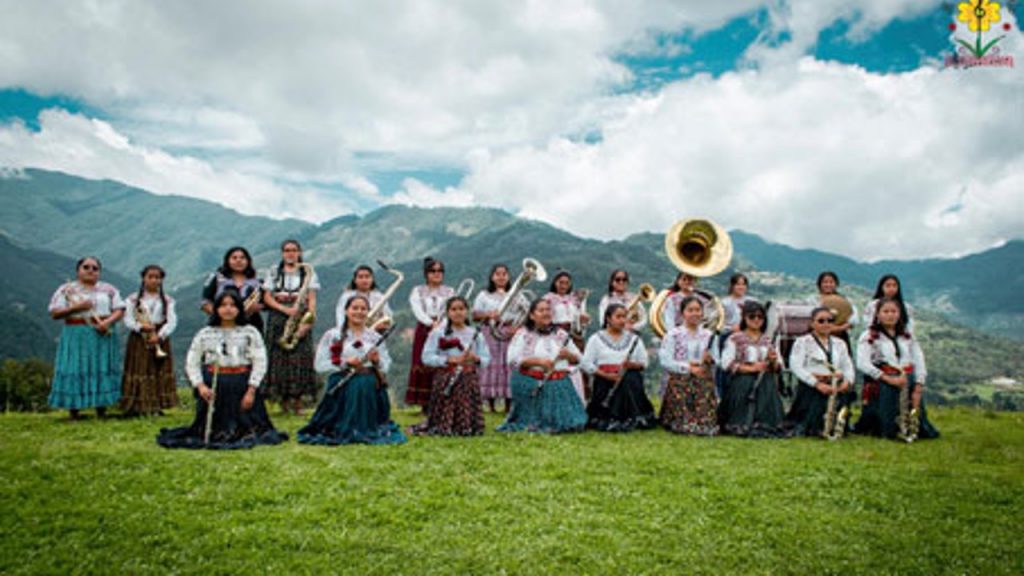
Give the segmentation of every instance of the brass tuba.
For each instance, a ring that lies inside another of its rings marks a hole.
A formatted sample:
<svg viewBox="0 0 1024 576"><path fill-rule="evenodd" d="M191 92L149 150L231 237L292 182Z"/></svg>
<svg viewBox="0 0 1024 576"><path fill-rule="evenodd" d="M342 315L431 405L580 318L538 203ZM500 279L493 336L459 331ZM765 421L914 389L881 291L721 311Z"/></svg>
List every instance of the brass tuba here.
<svg viewBox="0 0 1024 576"><path fill-rule="evenodd" d="M314 272L313 268L310 264L303 262L298 264L299 269L305 269L303 281L298 293L296 302L297 312L287 320L282 335L278 340L278 345L287 352L292 350L299 344L298 330L301 325L312 325L317 317L308 309L308 297L309 285Z"/></svg>
<svg viewBox="0 0 1024 576"><path fill-rule="evenodd" d="M724 270L730 263L733 253L731 238L723 228L710 220L693 218L677 221L665 235L665 250L669 259L677 269L698 278L712 276ZM698 290L705 298L704 323L706 327L718 332L724 325L724 309L718 298L709 292ZM658 337L663 337L673 326L665 326L661 318L664 306L668 302L671 291L663 290L654 300L649 315L649 321L652 329Z"/></svg>
<svg viewBox="0 0 1024 576"><path fill-rule="evenodd" d="M523 270L510 287L499 306L497 322L490 322L488 328L492 336L497 340L504 341L511 337L507 334L515 330L505 330L504 328L517 328L525 322L527 310L519 309L515 310L515 316L506 322L505 317L512 307L517 305L517 300L520 295L525 293L525 288L528 283L535 280L542 282L547 279L547 273L544 267L538 260L528 257L523 259L522 264Z"/></svg>
<svg viewBox="0 0 1024 576"><path fill-rule="evenodd" d="M367 323L374 331L379 331L383 325L392 323L392 318L384 316L384 309L388 301L395 293L400 284L404 281L404 275L401 271L393 269L380 260L376 260L382 269L394 275L396 278L384 293L381 300L370 309L367 318Z"/></svg>

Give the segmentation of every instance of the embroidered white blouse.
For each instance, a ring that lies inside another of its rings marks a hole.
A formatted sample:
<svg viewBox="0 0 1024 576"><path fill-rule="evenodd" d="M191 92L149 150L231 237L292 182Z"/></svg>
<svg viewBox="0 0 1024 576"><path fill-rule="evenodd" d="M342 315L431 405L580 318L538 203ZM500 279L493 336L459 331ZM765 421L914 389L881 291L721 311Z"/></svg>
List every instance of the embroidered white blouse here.
<svg viewBox="0 0 1024 576"><path fill-rule="evenodd" d="M244 366L251 366L249 381L250 386L258 387L265 375L267 364L266 350L262 336L254 327L248 325L232 328L225 328L214 326L203 327L194 337L186 356L186 374L193 387L197 387L203 380L202 372L203 366L216 363L225 368Z"/></svg>
<svg viewBox="0 0 1024 576"><path fill-rule="evenodd" d="M896 337L895 342L885 334L877 334L873 336L869 329L863 333L858 340L856 358L856 367L863 373L875 379L879 379L883 372L877 365L886 364L893 367L905 369L909 367L913 369L915 381L923 386L927 377L927 370L923 353L917 341L911 337L900 335Z"/></svg>
<svg viewBox="0 0 1024 576"><path fill-rule="evenodd" d="M586 311L581 307L581 303L576 294L572 293L564 295L560 295L553 292L548 292L542 298L548 302L552 313L552 323L560 325L563 324L570 324L576 321Z"/></svg>
<svg viewBox="0 0 1024 576"><path fill-rule="evenodd" d="M681 308L682 301L688 296L692 295L697 297L701 304L705 309L709 300L702 294L697 292L685 293L676 290L669 295L665 304L662 308L661 317L663 325L669 330L683 324L683 316Z"/></svg>
<svg viewBox="0 0 1024 576"><path fill-rule="evenodd" d="M517 332L511 341L507 353L507 362L513 368L518 370L521 360L528 358L538 358L552 360L556 358L563 347L575 355L580 356L580 352L566 332L559 329L554 330L547 334L543 334L524 328ZM571 367L569 361L563 358L558 360L553 367L555 371L568 371Z"/></svg>
<svg viewBox="0 0 1024 576"><path fill-rule="evenodd" d="M157 332L159 338L166 339L173 333L177 325L177 320L175 302L170 296L165 296L167 303L167 312L165 316L163 300L159 294L143 293L141 304L147 312L151 321L154 326L164 324ZM134 332L141 332L141 324L136 316L136 311L138 307L138 293L132 293L126 300L126 313L124 317L124 322L127 329Z"/></svg>
<svg viewBox="0 0 1024 576"><path fill-rule="evenodd" d="M600 299L598 314L598 322L603 322L606 309L612 304L619 304L623 306L628 306L635 296L633 292L628 292L623 295L615 294L606 294ZM636 311L639 316L638 322L632 325L634 330L639 330L646 326L648 321L646 308L642 302L637 303Z"/></svg>
<svg viewBox="0 0 1024 576"><path fill-rule="evenodd" d="M372 346L382 338L375 330L365 329L357 333L350 329L347 330L343 340L340 334L340 327L333 327L323 334L317 346L314 363L314 368L318 373L327 374L341 371L348 358L357 357L364 359L363 366L368 368L372 366L372 362L364 358ZM379 354L379 361L378 370L382 373L387 373L391 364L391 359L385 343L381 343L376 349ZM335 355L331 348L341 341L340 354L336 356L341 364L334 364Z"/></svg>
<svg viewBox="0 0 1024 576"><path fill-rule="evenodd" d="M590 336L586 344L584 355L580 362L580 369L589 374L594 374L601 365L620 365L626 360L626 356L635 341L637 342L629 356L629 361L642 364L645 368L648 364L647 352L642 338L638 333L623 332L616 341L607 330L602 330Z"/></svg>
<svg viewBox="0 0 1024 576"><path fill-rule="evenodd" d="M113 311L125 309L125 304L117 288L106 282L98 282L91 288L75 280L61 285L52 296L48 308L49 313L66 308L83 298L92 301L94 307L90 310L77 311L64 318L88 320L94 313L102 317L109 316Z"/></svg>
<svg viewBox="0 0 1024 576"><path fill-rule="evenodd" d="M299 270L287 271L282 271L279 278L277 266L266 269L263 285L264 289L268 290L276 295L283 294L292 294L296 293L300 290L302 282L302 278ZM315 269L311 269L311 275L308 286L310 291L315 291L320 290L321 286L317 275Z"/></svg>
<svg viewBox="0 0 1024 576"><path fill-rule="evenodd" d="M368 294L351 289L345 289L339 298L336 310L336 325L339 326L343 324L346 318L345 311L345 307L350 299L358 294L368 299L370 309L377 305L383 298L383 293L375 289ZM385 303L382 314L387 317L394 317L389 304Z"/></svg>
<svg viewBox="0 0 1024 576"><path fill-rule="evenodd" d="M839 371L847 382L853 383L855 376L854 367L845 343L837 337L829 336L829 343L824 349L818 343L813 334L806 334L795 341L790 354L789 365L794 375L803 383L812 387L816 385L817 381L814 374L826 374L831 371L826 367L827 360Z"/></svg>
<svg viewBox="0 0 1024 576"><path fill-rule="evenodd" d="M410 293L409 300L412 311L418 322L431 327L436 319L443 317L445 304L450 297L454 296L454 289L446 285L442 285L436 288L431 288L427 285L420 285L413 288Z"/></svg>
<svg viewBox="0 0 1024 576"><path fill-rule="evenodd" d="M751 297L745 295L740 298L735 298L731 296L724 296L720 301L723 307L725 317L724 322L724 327L730 327L738 325L741 321L742 307L747 302L753 300Z"/></svg>
<svg viewBox="0 0 1024 576"><path fill-rule="evenodd" d="M694 331L689 330L684 324L669 330L662 341L659 350L659 360L663 368L668 372L680 374L689 374L691 362L701 362L704 356L705 351L708 351L713 332L702 326Z"/></svg>
<svg viewBox="0 0 1024 576"><path fill-rule="evenodd" d="M733 373L737 372L742 364L749 364L767 361L769 352L773 348L771 338L763 333L756 341L751 339L745 332L735 332L726 340L722 354L720 365L726 370ZM775 351L781 366L781 354L776 344Z"/></svg>
<svg viewBox="0 0 1024 576"><path fill-rule="evenodd" d="M474 354L480 358L480 367L485 368L491 360L490 354L482 333L477 333L475 329L467 326L459 330L453 330L451 334L445 334L447 328L440 326L431 331L425 343L422 355L422 360L425 365L435 367L446 367L448 357L461 355L472 344ZM451 346L453 338L458 340L458 345ZM447 341L448 346L442 346L442 341Z"/></svg>
<svg viewBox="0 0 1024 576"><path fill-rule="evenodd" d="M507 293L482 291L477 294L474 300L472 307L472 311L485 313L498 311L505 298ZM520 293L516 297L514 302L509 306L508 310L502 319L504 321L509 321L515 318L517 310L527 310L530 304L528 300Z"/></svg>

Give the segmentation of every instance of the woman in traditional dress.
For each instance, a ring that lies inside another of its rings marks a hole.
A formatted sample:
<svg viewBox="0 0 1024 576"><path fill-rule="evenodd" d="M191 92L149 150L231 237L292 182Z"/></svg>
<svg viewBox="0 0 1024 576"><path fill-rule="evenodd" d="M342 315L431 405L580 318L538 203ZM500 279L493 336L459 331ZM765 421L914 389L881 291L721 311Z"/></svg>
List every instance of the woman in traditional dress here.
<svg viewBox="0 0 1024 576"><path fill-rule="evenodd" d="M683 323L683 318L681 304L686 297L694 296L701 302L702 306L706 306L710 300L706 294L696 291L697 279L694 275L684 272L679 272L673 284L667 288L670 293L661 311L662 323L668 331Z"/></svg>
<svg viewBox="0 0 1024 576"><path fill-rule="evenodd" d="M747 294L749 285L749 281L745 274L739 273L735 273L730 277L729 284L729 293L720 300L725 314L724 323L725 329L731 332L735 332L741 330L740 325L742 318L742 311L745 303L752 300Z"/></svg>
<svg viewBox="0 0 1024 576"><path fill-rule="evenodd" d="M582 351L584 347L584 335L591 318L587 313L585 301L588 290L574 291L572 277L568 271L560 270L553 277L548 291L543 297L550 305L552 317L552 324L558 328L567 332L578 349ZM570 378L582 402L586 403L589 396L589 379L586 374L581 371L578 365L570 368Z"/></svg>
<svg viewBox="0 0 1024 576"><path fill-rule="evenodd" d="M447 322L432 330L424 347L422 357L425 364L439 369L435 372L427 420L411 428L410 432L417 435L468 436L481 435L484 431L484 419L480 400L481 396L477 370L486 368L491 359L479 326L475 330L467 324L468 302L459 295L447 300L445 313Z"/></svg>
<svg viewBox="0 0 1024 576"><path fill-rule="evenodd" d="M792 372L799 382L794 400L786 419L786 425L796 436L817 436L822 434L829 398L833 393L833 379L836 387L836 415L840 415L848 408L855 375L853 365L845 344L840 338L832 335L833 316L830 308L818 307L811 312L811 324L812 332L798 338L793 344L789 365ZM842 435L846 428L845 423L839 430Z"/></svg>
<svg viewBox="0 0 1024 576"><path fill-rule="evenodd" d="M640 335L626 330L627 321L625 307L618 304L612 304L606 308L603 329L590 337L580 364L581 368L593 378L593 392L587 406L588 428L610 432L627 432L637 429L649 429L655 427L657 422L653 407L646 395L642 373L648 363L646 348Z"/></svg>
<svg viewBox="0 0 1024 576"><path fill-rule="evenodd" d="M663 427L674 433L712 436L718 433L716 410L717 401L713 375L714 364L710 348L713 333L701 324L703 317L703 305L695 295L683 299L681 305L683 324L669 330L661 342L659 353L659 359L668 376L662 400L661 412L659 417Z"/></svg>
<svg viewBox="0 0 1024 576"><path fill-rule="evenodd" d="M347 302L345 319L341 325L330 329L322 337L317 347L316 368L318 372L329 375L323 397L308 424L297 432L299 443L324 445L367 444L400 444L406 442L406 437L390 418L390 401L387 391L386 374L392 362L381 335L367 325L367 316L370 309L369 301L363 296L355 295Z"/></svg>
<svg viewBox="0 0 1024 576"><path fill-rule="evenodd" d="M336 310L337 325L343 325L345 318L345 311L348 300L357 295L363 296L370 304L371 311L384 298L384 294L378 290L372 268L366 265L360 265L354 272L350 282L339 298ZM377 332L384 332L390 325L393 314L389 305L386 301L381 312L382 318L387 318L376 325Z"/></svg>
<svg viewBox="0 0 1024 576"><path fill-rule="evenodd" d="M830 327L830 334L839 338L845 343L848 352L852 352L852 343L850 335L851 330L857 325L859 315L856 306L847 298L838 292L840 282L836 273L831 271L824 271L819 274L816 283L819 293L811 299L818 305L827 307L825 303L826 297L835 296L845 299L850 306L851 313L843 323L836 323Z"/></svg>
<svg viewBox="0 0 1024 576"><path fill-rule="evenodd" d="M506 432L526 431L552 433L581 431L587 423L586 411L568 376L570 365L578 363L581 354L566 332L552 326L550 305L543 299L538 299L531 304L523 329L517 332L509 346L508 361L513 371L510 384L513 405L508 417L496 430Z"/></svg>
<svg viewBox="0 0 1024 576"><path fill-rule="evenodd" d="M429 409L429 403L435 369L424 364L422 360L422 351L430 331L437 327L441 322L446 301L454 295L454 289L443 284L445 271L443 262L427 256L423 262L423 269L425 284L414 287L410 293L409 300L412 311L417 321L414 337L407 391L405 397L405 404L420 406L426 414Z"/></svg>
<svg viewBox="0 0 1024 576"><path fill-rule="evenodd" d="M203 289L201 309L208 315L212 316L214 312L214 300L226 289L233 288L243 297L245 304L244 314L246 324L252 326L262 334L264 326L263 318L260 313L263 309L262 298L262 283L253 266L250 254L244 247L236 246L228 249L224 255L222 265L210 278Z"/></svg>
<svg viewBox="0 0 1024 576"><path fill-rule="evenodd" d="M128 295L125 325L129 332L123 372L121 410L130 415L142 415L157 414L178 404L170 337L177 325L175 301L164 293L163 284L166 272L158 265L148 265L141 272L142 281L138 292Z"/></svg>
<svg viewBox="0 0 1024 576"><path fill-rule="evenodd" d="M939 433L928 420L922 396L927 375L927 371L922 350L905 326L901 306L898 300L883 297L878 303L872 324L859 338L857 352L857 367L865 376L864 408L854 430L859 433L895 438L906 432L900 430L899 419L902 410L906 412L908 428L914 424L918 428L916 438L927 439L938 437ZM900 406L901 392L904 387L908 387L909 406ZM868 389L874 389L869 399ZM911 418L917 421L910 423Z"/></svg>
<svg viewBox="0 0 1024 576"><path fill-rule="evenodd" d="M740 320L735 331L727 339L720 363L728 375L721 409L725 432L733 435L753 437L778 437L783 435L784 410L777 380L781 366L777 347L764 331L766 319L765 307L755 301L746 301L743 306Z"/></svg>
<svg viewBox="0 0 1024 576"><path fill-rule="evenodd" d="M497 264L491 269L487 289L479 292L474 300L472 313L474 321L482 324L480 337L486 345L491 361L485 366L480 368L479 377L480 392L482 400L488 403L492 413L496 412L496 399L502 399L505 413L509 411L510 396L509 387L509 369L506 360L508 344L516 327L507 325L499 315L499 309L505 298L510 285L510 275L507 265ZM510 307L510 313L506 314L506 318L520 310L525 310L530 304L520 293ZM498 332L497 338L493 332Z"/></svg>
<svg viewBox="0 0 1024 576"><path fill-rule="evenodd" d="M913 311L911 306L905 302L902 294L901 283L898 277L893 274L886 274L879 279L873 298L866 306L862 317L865 326L870 327L874 324L876 311L880 300L884 298L892 299L896 301L901 309L901 318L905 319L906 329L907 332L913 333Z"/></svg>
<svg viewBox="0 0 1024 576"><path fill-rule="evenodd" d="M314 323L302 319L303 317L316 319L317 295L320 285L316 272L310 265L303 263L301 246L296 240L286 240L281 245L282 259L276 267L269 270L265 282L264 303L269 310L268 320L265 335L269 357L266 385L270 398L279 401L283 412L288 412L290 406L296 415L301 414L303 396L313 398L318 387L314 367L314 346L311 334ZM290 320L297 324L289 345L283 345L281 341Z"/></svg>
<svg viewBox="0 0 1024 576"><path fill-rule="evenodd" d="M48 400L51 407L69 409L70 420L81 419L80 409L95 408L99 417L106 416L106 407L117 403L121 395L122 364L118 339L113 327L123 316L125 306L116 287L100 281L101 263L96 257L84 257L76 263L77 280L60 285L52 297L48 309L52 319L64 321L55 359L51 392Z"/></svg>
<svg viewBox="0 0 1024 576"><path fill-rule="evenodd" d="M607 307L612 304L619 304L627 307L637 296L629 291L629 273L621 269L616 269L610 275L606 294L602 296L599 304L598 317L603 319ZM647 325L647 315L646 310L642 302L637 302L633 316L636 321L629 321L628 330L638 331ZM668 324L669 328L675 324Z"/></svg>
<svg viewBox="0 0 1024 576"><path fill-rule="evenodd" d="M190 426L161 430L157 438L157 443L166 448L187 448L236 449L278 444L287 440L287 434L275 429L267 413L263 399L258 390L266 369L266 350L260 332L248 324L242 310L244 300L236 290L229 288L220 293L214 301L210 325L201 329L193 339L187 355L185 369L196 399L196 414ZM213 415L207 414L212 402Z"/></svg>

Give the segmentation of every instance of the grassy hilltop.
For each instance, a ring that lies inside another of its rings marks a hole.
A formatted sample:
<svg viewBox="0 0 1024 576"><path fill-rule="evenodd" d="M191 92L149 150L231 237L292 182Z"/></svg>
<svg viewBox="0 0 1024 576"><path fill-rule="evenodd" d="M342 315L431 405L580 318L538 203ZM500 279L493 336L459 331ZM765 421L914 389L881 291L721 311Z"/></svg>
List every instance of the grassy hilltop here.
<svg viewBox="0 0 1024 576"><path fill-rule="evenodd" d="M1024 568L1019 512L1024 506L1024 414L959 409L936 409L931 417L944 435L938 440L909 446L875 439L764 441L678 437L658 430L619 436L591 433L556 437L494 434L492 417L485 437L469 439L418 439L399 447L310 448L294 443L226 454L158 449L153 439L159 427L183 424L191 418L184 410L159 419L67 422L63 414L0 416L0 497L5 509L0 521L0 573L121 573L142 574L341 573L368 574L785 573L1021 574ZM279 417L276 425L293 433L304 421ZM403 411L397 417L404 426L418 419Z"/></svg>

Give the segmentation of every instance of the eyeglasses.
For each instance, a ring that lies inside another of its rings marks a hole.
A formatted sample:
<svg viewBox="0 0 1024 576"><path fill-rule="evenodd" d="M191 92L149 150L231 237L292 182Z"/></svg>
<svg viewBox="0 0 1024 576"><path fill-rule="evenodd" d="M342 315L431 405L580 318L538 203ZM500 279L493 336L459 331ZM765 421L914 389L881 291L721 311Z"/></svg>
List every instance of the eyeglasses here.
<svg viewBox="0 0 1024 576"><path fill-rule="evenodd" d="M760 314L752 314L745 317L748 319L753 320L757 319L758 320L762 320L765 318L764 315Z"/></svg>
<svg viewBox="0 0 1024 576"><path fill-rule="evenodd" d="M819 318L814 321L815 323L820 324L831 324L834 322L832 318Z"/></svg>
<svg viewBox="0 0 1024 576"><path fill-rule="evenodd" d="M617 277L613 278L614 283L615 282L624 282L628 281L628 278L624 277Z"/></svg>
<svg viewBox="0 0 1024 576"><path fill-rule="evenodd" d="M81 266L81 269L88 271L99 271L100 269L98 266L89 264L85 264Z"/></svg>
<svg viewBox="0 0 1024 576"><path fill-rule="evenodd" d="M441 268L430 268L432 269L428 269L428 273L443 273L445 269Z"/></svg>

